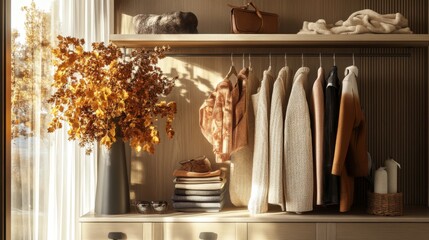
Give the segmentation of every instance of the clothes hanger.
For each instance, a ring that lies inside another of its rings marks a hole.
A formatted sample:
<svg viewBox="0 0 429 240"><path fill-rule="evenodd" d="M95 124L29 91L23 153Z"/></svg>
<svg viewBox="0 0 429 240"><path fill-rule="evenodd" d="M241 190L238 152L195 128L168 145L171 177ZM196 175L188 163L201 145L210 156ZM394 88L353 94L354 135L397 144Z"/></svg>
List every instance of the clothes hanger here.
<svg viewBox="0 0 429 240"><path fill-rule="evenodd" d="M302 63L302 67L304 67L304 55L302 52L301 59Z"/></svg>
<svg viewBox="0 0 429 240"><path fill-rule="evenodd" d="M251 65L251 56L250 52L248 57L249 63L249 68L250 70L252 66Z"/></svg>
<svg viewBox="0 0 429 240"><path fill-rule="evenodd" d="M319 53L319 68L322 68L322 60L321 53Z"/></svg>
<svg viewBox="0 0 429 240"><path fill-rule="evenodd" d="M353 52L352 56L353 66L355 66L355 54Z"/></svg>
<svg viewBox="0 0 429 240"><path fill-rule="evenodd" d="M334 52L333 55L333 66L336 66L336 57Z"/></svg>
<svg viewBox="0 0 429 240"><path fill-rule="evenodd" d="M245 66L245 55L243 52L242 59L242 67L244 70Z"/></svg>
<svg viewBox="0 0 429 240"><path fill-rule="evenodd" d="M287 61L287 56L286 52L284 57L285 63L285 67L287 67L288 66Z"/></svg>
<svg viewBox="0 0 429 240"><path fill-rule="evenodd" d="M269 66L268 71L271 71L272 62L271 51L269 54Z"/></svg>
<svg viewBox="0 0 429 240"><path fill-rule="evenodd" d="M231 76L235 76L237 77L238 75L236 69L234 65L233 58L233 53L231 53L231 66L228 73L227 74L225 78L228 79L230 79Z"/></svg>

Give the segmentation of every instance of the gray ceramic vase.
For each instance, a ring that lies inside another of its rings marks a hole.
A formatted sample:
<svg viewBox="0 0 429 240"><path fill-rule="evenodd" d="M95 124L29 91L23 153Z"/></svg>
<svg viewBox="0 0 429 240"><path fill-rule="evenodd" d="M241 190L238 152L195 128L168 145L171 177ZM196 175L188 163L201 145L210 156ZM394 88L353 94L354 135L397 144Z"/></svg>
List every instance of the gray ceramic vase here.
<svg viewBox="0 0 429 240"><path fill-rule="evenodd" d="M96 215L105 215L124 214L129 212L130 210L129 184L127 171L125 149L123 139L118 137L116 142L113 143L109 150L105 146L101 146L98 156L98 162L97 185L96 193L95 212Z"/></svg>

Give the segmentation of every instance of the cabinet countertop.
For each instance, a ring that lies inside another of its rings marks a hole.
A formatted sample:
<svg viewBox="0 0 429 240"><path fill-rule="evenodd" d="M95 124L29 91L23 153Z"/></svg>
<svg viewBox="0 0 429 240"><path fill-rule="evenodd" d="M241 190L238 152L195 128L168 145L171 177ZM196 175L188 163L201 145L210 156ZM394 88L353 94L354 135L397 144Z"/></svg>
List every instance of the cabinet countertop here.
<svg viewBox="0 0 429 240"><path fill-rule="evenodd" d="M305 222L312 223L358 223L356 222L366 223L429 223L429 207L408 207L404 209L404 215L392 217L386 216L376 216L367 214L364 210L356 210L346 213L336 213L330 210L321 210L300 214L280 212L272 212L254 215L250 215L246 209L239 209L235 208L225 209L218 213L186 213L171 211L164 214L144 214L132 213L120 215L97 216L93 213L88 213L80 218L80 223L95 222L159 222L165 223L172 222L232 222L257 223L278 222L301 223Z"/></svg>

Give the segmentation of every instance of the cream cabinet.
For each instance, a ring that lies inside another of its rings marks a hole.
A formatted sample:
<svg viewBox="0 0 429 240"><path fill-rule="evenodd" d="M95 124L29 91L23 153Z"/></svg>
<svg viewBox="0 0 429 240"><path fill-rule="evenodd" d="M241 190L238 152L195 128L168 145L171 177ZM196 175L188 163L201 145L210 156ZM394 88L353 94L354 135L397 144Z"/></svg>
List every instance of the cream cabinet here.
<svg viewBox="0 0 429 240"><path fill-rule="evenodd" d="M251 240L316 240L316 223L248 223L248 239Z"/></svg>
<svg viewBox="0 0 429 240"><path fill-rule="evenodd" d="M164 223L161 229L160 228L162 235L160 239L182 240L195 239L215 240L219 239L244 240L246 239L246 223Z"/></svg>
<svg viewBox="0 0 429 240"><path fill-rule="evenodd" d="M82 224L81 233L81 240L105 240L110 238L113 239L141 240L143 240L143 223L86 223Z"/></svg>
<svg viewBox="0 0 429 240"><path fill-rule="evenodd" d="M96 216L88 214L80 218L82 240L107 239L110 232L123 237L116 239L167 240L276 240L324 240L397 239L414 239L418 240L429 239L429 207L406 208L404 216L392 217L384 217L368 215L363 210L344 214L339 214L324 212L304 214L301 215L275 212L256 215L249 215L246 209L228 209L218 213L207 214L203 213L181 213L173 212L161 215L151 214L143 215L134 213L116 216Z"/></svg>
<svg viewBox="0 0 429 240"><path fill-rule="evenodd" d="M336 226L335 235L335 239L340 240L359 240L363 239L368 240L376 240L380 239L399 240L409 239L416 240L425 240L429 239L429 223L337 223Z"/></svg>
<svg viewBox="0 0 429 240"><path fill-rule="evenodd" d="M240 222L234 223L229 222L219 223L220 222L200 223L196 222L190 223L177 222L153 223L92 223L86 222L81 224L82 229L81 234L81 240L104 240L108 239L147 240L189 240L193 239L210 240L363 240L376 240L381 239L402 240L406 239L421 240L429 239L429 222L421 223L321 223L269 223L271 222L257 223L253 222L249 223ZM144 225L148 227L148 231L144 231ZM109 233L113 234L109 239Z"/></svg>

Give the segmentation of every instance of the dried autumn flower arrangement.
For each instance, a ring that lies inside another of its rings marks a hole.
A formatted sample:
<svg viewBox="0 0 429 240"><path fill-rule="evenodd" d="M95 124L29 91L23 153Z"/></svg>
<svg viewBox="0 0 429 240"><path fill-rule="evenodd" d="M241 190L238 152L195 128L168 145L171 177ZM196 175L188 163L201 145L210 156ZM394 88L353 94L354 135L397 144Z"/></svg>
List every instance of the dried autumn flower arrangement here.
<svg viewBox="0 0 429 240"><path fill-rule="evenodd" d="M53 49L55 71L53 87L57 90L48 101L53 104L51 110L53 117L48 129L49 133L62 127L62 121L68 122L70 129L68 130L69 140L79 140L80 146L85 147L88 154L91 152L94 142L97 141L109 148L120 136L134 148L139 148L150 153L154 153L154 146L160 142L158 129L155 124L159 117L167 119L165 129L168 137L172 138L174 134L172 123L176 110L176 102L159 101L159 97L168 95L173 88L175 79L170 79L164 76L161 70L157 65L159 59L164 58L168 47L155 48L151 51L145 50L133 51L127 61L123 60L121 51L113 44L106 46L102 43L92 43L93 51L83 51L84 40L75 38L58 36L59 43L57 48Z"/></svg>

